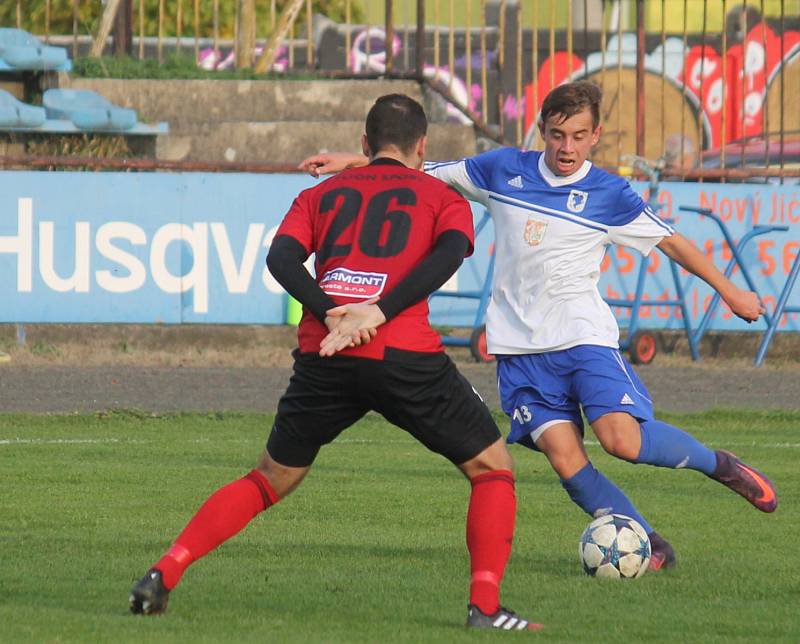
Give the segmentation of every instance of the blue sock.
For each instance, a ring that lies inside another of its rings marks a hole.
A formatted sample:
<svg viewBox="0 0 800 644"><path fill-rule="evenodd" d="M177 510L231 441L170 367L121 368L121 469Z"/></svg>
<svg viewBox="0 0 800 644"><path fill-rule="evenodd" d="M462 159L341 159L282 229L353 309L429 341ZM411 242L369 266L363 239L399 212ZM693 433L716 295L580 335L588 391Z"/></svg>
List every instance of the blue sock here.
<svg viewBox="0 0 800 644"><path fill-rule="evenodd" d="M625 515L634 519L641 524L647 534L651 533L652 529L648 522L641 516L627 497L618 487L595 468L590 462L569 479L561 479L562 485L569 495L573 502L591 516L595 516L595 512L600 509L607 509L607 512Z"/></svg>
<svg viewBox="0 0 800 644"><path fill-rule="evenodd" d="M670 468L686 468L696 470L709 475L713 473L716 467L716 456L714 452L687 433L662 421L656 420L650 420L640 423L641 441L641 449L635 462Z"/></svg>

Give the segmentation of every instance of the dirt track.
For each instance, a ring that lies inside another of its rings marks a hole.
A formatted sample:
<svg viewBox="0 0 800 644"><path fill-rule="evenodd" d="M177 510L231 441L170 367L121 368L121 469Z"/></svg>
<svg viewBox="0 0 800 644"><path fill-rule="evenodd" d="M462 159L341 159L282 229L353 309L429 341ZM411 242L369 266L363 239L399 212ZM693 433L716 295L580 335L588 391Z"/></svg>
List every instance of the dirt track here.
<svg viewBox="0 0 800 644"><path fill-rule="evenodd" d="M99 366L85 367L50 365L40 366L20 366L12 364L0 365L0 412L82 412L111 409L134 409L157 412L243 410L272 412L292 372L288 367L255 368L251 367L191 367ZM678 367L651 365L637 369L650 390L658 409L685 412L721 407L800 410L800 369L754 368L733 363L728 365ZM460 362L459 366L492 408L499 408L493 366Z"/></svg>
<svg viewBox="0 0 800 644"><path fill-rule="evenodd" d="M0 326L0 349L10 353L12 361L0 365L0 412L70 413L114 409L133 409L156 412L241 410L272 412L291 375L291 351L296 341L296 330L290 327L150 326L94 325L26 325L24 347L17 346L14 326ZM757 369L751 365L757 333L710 342L702 346L703 363L692 363L678 342L673 354L660 353L652 365L637 367L659 410L686 412L722 407L800 410L800 338L783 335L770 351L766 366ZM449 353L492 408L499 409L494 365L473 363L466 348L451 348Z"/></svg>

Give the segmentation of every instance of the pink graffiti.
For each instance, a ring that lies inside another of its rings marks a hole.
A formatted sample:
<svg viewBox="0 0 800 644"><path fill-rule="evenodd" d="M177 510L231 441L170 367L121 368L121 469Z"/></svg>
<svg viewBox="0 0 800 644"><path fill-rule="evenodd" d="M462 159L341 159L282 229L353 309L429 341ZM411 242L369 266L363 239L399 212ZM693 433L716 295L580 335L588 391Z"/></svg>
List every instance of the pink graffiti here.
<svg viewBox="0 0 800 644"><path fill-rule="evenodd" d="M235 51L231 49L227 51L223 50L216 50L213 48L205 48L199 51L197 64L200 68L210 71L218 71L231 70L235 68ZM272 71L282 73L288 70L288 50L285 45L281 45L278 49L272 67ZM263 51L263 48L259 46L254 49L254 56L256 61Z"/></svg>

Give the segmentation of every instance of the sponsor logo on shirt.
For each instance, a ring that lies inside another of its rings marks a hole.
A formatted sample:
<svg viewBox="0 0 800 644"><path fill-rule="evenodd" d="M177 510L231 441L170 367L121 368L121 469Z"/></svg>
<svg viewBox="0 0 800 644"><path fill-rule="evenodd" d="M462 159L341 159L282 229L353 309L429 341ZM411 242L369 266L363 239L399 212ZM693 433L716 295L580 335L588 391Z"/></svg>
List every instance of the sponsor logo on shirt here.
<svg viewBox="0 0 800 644"><path fill-rule="evenodd" d="M519 189L523 188L523 183L522 179L520 175L518 175L507 181L507 184L515 188L519 188Z"/></svg>
<svg viewBox="0 0 800 644"><path fill-rule="evenodd" d="M542 242L547 228L547 224L548 223L530 218L526 222L524 234L524 239L527 244L531 246L537 246Z"/></svg>
<svg viewBox="0 0 800 644"><path fill-rule="evenodd" d="M625 393L622 398L620 402L621 405L635 405L635 403L631 397L626 393Z"/></svg>
<svg viewBox="0 0 800 644"><path fill-rule="evenodd" d="M576 190L571 190L567 200L567 209L574 213L579 213L583 211L589 196L587 192Z"/></svg>
<svg viewBox="0 0 800 644"><path fill-rule="evenodd" d="M329 295L336 295L344 297L361 298L365 299L381 295L387 280L387 274L358 271L352 271L341 267L327 271L322 277L319 284L323 291Z"/></svg>

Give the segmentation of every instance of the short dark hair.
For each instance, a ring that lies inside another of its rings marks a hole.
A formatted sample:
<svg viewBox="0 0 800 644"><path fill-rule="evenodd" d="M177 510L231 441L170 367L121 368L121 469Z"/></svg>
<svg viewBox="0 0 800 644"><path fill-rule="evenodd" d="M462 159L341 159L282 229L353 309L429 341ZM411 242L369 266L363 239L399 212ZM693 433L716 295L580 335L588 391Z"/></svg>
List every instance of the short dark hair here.
<svg viewBox="0 0 800 644"><path fill-rule="evenodd" d="M591 110L593 125L594 130L600 125L600 106L602 99L602 89L591 81L576 81L557 86L546 96L541 109L541 119L543 126L551 115L561 115L560 123L587 108Z"/></svg>
<svg viewBox="0 0 800 644"><path fill-rule="evenodd" d="M418 102L406 95L400 94L390 94L379 97L368 113L365 126L368 145L373 155L388 146L395 146L405 153L410 153L415 145L427 132L427 121L423 108Z"/></svg>

